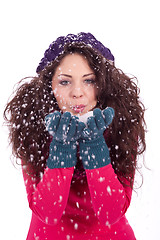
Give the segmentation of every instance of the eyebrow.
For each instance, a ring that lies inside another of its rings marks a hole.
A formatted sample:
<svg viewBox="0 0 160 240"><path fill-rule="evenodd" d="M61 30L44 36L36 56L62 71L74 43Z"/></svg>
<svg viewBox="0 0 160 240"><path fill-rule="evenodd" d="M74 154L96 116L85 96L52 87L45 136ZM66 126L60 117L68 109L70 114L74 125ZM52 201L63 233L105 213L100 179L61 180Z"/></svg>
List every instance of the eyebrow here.
<svg viewBox="0 0 160 240"><path fill-rule="evenodd" d="M72 76L67 74L60 74L57 76L64 76L72 78ZM91 73L83 75L83 77L86 77L90 75L96 75L94 73Z"/></svg>
<svg viewBox="0 0 160 240"><path fill-rule="evenodd" d="M57 76L64 76L72 78L71 77L73 76L66 74L60 74Z"/></svg>
<svg viewBox="0 0 160 240"><path fill-rule="evenodd" d="M91 73L83 75L83 77L86 77L90 75L96 75L94 73Z"/></svg>

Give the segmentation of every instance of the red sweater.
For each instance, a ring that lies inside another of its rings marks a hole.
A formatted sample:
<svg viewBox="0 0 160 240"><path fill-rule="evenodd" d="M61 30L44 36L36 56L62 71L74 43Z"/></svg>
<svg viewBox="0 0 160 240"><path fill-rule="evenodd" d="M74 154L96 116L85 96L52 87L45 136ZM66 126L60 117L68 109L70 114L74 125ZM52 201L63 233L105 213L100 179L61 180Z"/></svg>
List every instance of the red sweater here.
<svg viewBox="0 0 160 240"><path fill-rule="evenodd" d="M124 215L130 204L131 196L132 192L131 188L121 184L119 180L121 178L115 174L111 164L101 168L92 170L84 170L79 160L80 167L74 169L75 167L63 169L48 169L47 167L41 180L30 177L23 171L29 204L32 211L32 217L27 239L28 240L107 240L135 240L134 233Z"/></svg>

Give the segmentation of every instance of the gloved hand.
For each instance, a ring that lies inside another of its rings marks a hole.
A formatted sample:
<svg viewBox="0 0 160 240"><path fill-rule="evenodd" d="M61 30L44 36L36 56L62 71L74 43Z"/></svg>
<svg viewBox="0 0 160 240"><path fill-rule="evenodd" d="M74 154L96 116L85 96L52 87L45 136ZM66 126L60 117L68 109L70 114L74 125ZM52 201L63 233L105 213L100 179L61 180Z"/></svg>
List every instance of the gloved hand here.
<svg viewBox="0 0 160 240"><path fill-rule="evenodd" d="M106 108L103 112L99 109L98 108L93 110L93 117L89 117L87 121L87 127L83 129L82 134L80 141L80 155L82 159L83 165L85 169L93 169L102 167L107 165L111 162L109 154L109 150L107 145L103 136L103 132L112 121L114 116L114 112L113 108Z"/></svg>
<svg viewBox="0 0 160 240"><path fill-rule="evenodd" d="M85 124L81 122L78 121L76 116L71 116L71 113L67 112L63 114L57 111L46 116L45 121L46 128L48 131L53 137L50 147L49 156L47 162L47 166L52 169L55 168L59 168L72 167L76 165L77 155L76 157L77 149L77 143L76 141L80 138L82 130L85 126Z"/></svg>

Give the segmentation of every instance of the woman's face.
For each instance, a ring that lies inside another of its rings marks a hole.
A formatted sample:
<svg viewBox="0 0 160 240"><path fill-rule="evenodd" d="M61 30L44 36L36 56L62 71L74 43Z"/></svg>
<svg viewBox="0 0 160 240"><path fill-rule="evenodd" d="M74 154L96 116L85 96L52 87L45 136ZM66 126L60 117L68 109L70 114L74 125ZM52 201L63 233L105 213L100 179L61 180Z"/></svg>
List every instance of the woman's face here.
<svg viewBox="0 0 160 240"><path fill-rule="evenodd" d="M69 111L74 115L78 115L76 114L82 115L93 109L97 105L96 88L97 90L96 82L96 78L95 74L88 64L87 60L82 56L76 53L74 54L70 54L64 57L61 62L59 66L58 66L52 79L52 88L59 107L63 112Z"/></svg>

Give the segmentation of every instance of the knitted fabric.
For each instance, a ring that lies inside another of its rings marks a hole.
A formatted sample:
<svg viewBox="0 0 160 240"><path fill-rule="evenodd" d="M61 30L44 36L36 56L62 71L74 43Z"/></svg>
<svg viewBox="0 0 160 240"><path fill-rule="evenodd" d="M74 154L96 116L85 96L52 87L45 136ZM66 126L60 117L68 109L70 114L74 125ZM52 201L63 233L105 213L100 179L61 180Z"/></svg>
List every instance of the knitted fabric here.
<svg viewBox="0 0 160 240"><path fill-rule="evenodd" d="M71 115L71 113L67 112L65 112L62 116L60 112L56 111L53 113L49 114L45 117L45 121L46 129L53 137L52 141L50 145L49 156L47 160L47 166L52 169L57 168L72 167L76 165L76 161L77 145L76 141L79 139L81 132L85 125L77 120L77 117Z"/></svg>
<svg viewBox="0 0 160 240"><path fill-rule="evenodd" d="M101 137L90 142L89 141L87 142L80 141L80 155L82 159L84 168L87 169L91 169L100 168L105 166L111 163L110 157L109 155L109 151L104 139L102 135Z"/></svg>
<svg viewBox="0 0 160 240"><path fill-rule="evenodd" d="M63 36L59 37L54 41L50 44L49 48L45 51L44 56L41 60L36 70L37 73L43 70L50 62L54 60L63 53L65 45L69 43L79 43L81 42L98 51L103 56L107 59L113 61L114 61L114 57L109 49L106 47L99 41L90 33L86 33L82 32L76 35L72 34L68 34L67 36Z"/></svg>
<svg viewBox="0 0 160 240"><path fill-rule="evenodd" d="M108 107L110 108L107 108L102 111L101 110L97 108L93 110L93 116L88 118L87 123L87 128L85 128L82 132L82 137L79 141L80 147L80 155L82 159L84 168L87 169L91 169L100 168L105 166L111 163L108 146L107 145L103 136L103 134L108 125L112 122L114 116L114 112L113 108Z"/></svg>
<svg viewBox="0 0 160 240"><path fill-rule="evenodd" d="M48 168L52 169L55 168L61 168L72 167L76 165L77 159L76 157L77 149L76 143L64 143L58 142L53 139L50 145L50 151L49 156L47 160L47 164Z"/></svg>

